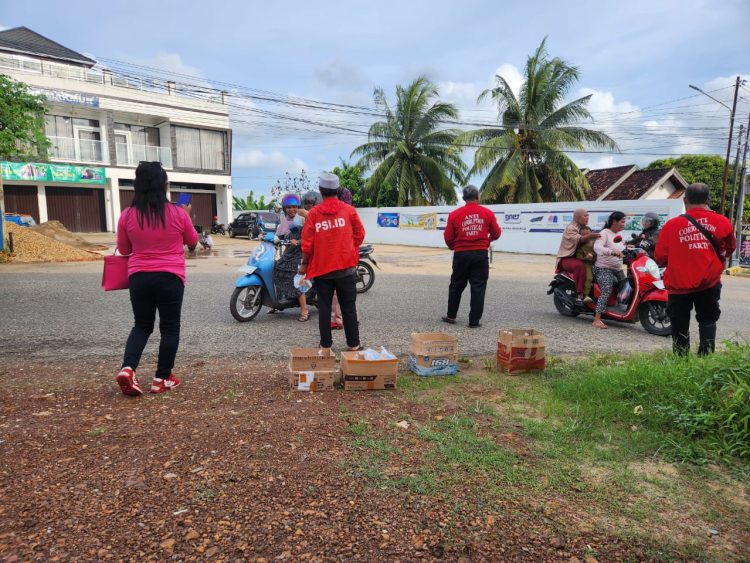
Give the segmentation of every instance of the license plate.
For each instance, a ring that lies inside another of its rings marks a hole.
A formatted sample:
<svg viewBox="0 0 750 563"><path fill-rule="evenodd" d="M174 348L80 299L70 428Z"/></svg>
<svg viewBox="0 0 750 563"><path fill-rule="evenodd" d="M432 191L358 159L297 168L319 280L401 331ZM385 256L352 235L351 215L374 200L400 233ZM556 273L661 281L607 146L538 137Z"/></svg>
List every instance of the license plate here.
<svg viewBox="0 0 750 563"><path fill-rule="evenodd" d="M257 267L246 265L245 265L241 267L240 266L239 271L246 274L247 275L253 274L257 269Z"/></svg>

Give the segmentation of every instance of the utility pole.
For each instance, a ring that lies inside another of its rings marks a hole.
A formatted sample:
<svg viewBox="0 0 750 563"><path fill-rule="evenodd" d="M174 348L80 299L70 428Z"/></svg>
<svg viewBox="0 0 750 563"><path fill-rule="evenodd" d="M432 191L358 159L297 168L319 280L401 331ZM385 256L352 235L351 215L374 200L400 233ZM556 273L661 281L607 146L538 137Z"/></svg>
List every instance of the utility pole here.
<svg viewBox="0 0 750 563"><path fill-rule="evenodd" d="M731 108L721 101L693 85L689 85L690 88L695 90L715 101L730 110L730 126L722 180L722 187L720 207L720 213L724 214L725 209L726 189L728 174L728 168L731 149L734 122L738 93L740 85L744 83L738 75L735 84L733 104Z"/></svg>
<svg viewBox="0 0 750 563"><path fill-rule="evenodd" d="M740 175L740 153L742 150L742 145L744 129L744 125L741 123L739 130L738 137L737 150L735 160L735 166L733 183L731 195L731 200L730 213L729 215L730 221L734 221L735 200L738 178ZM745 151L748 149L745 146Z"/></svg>
<svg viewBox="0 0 750 563"><path fill-rule="evenodd" d="M723 216L725 209L726 186L728 175L728 168L731 149L733 130L736 107L739 88L741 79L737 76L735 84L734 96L730 116L730 125L728 141L724 167L723 172L720 212Z"/></svg>

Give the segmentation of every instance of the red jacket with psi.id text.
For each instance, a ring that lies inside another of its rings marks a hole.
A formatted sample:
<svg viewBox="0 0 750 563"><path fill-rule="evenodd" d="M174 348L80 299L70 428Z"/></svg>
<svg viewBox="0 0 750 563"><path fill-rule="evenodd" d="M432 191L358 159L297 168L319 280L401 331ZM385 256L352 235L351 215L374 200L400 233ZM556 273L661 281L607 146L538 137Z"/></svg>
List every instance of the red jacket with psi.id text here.
<svg viewBox="0 0 750 563"><path fill-rule="evenodd" d="M315 206L309 212L302 231L302 252L308 259L306 278L314 278L335 271L355 267L359 260L359 248L364 239L365 231L362 223L354 207L344 203L336 198L326 198L323 202Z"/></svg>

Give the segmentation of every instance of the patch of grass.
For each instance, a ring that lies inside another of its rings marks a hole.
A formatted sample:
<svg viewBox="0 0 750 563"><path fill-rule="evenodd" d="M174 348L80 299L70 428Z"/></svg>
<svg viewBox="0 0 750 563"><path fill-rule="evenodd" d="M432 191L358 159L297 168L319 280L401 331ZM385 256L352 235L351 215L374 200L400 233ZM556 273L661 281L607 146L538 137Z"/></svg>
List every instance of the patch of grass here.
<svg viewBox="0 0 750 563"><path fill-rule="evenodd" d="M483 369L489 371L493 371L495 367L493 360L489 358L483 358L482 361L482 365Z"/></svg>
<svg viewBox="0 0 750 563"><path fill-rule="evenodd" d="M550 371L554 378L548 384L554 400L563 400L569 404L568 416L575 412L577 434L600 440L603 433L635 454L644 455L658 454L672 461L698 463L721 462L750 468L750 346L728 344L726 350L704 358L695 357L679 358L667 353L644 354L623 360L592 361L562 365Z"/></svg>
<svg viewBox="0 0 750 563"><path fill-rule="evenodd" d="M103 436L106 432L106 428L104 427L93 427L88 433L89 436L93 438L97 438Z"/></svg>
<svg viewBox="0 0 750 563"><path fill-rule="evenodd" d="M368 430L368 425L367 421L361 420L354 422L350 422L348 428L347 426L347 431L351 433L356 436L362 436L366 434Z"/></svg>
<svg viewBox="0 0 750 563"><path fill-rule="evenodd" d="M195 499L202 502L209 502L213 500L216 496L216 492L207 485L203 484L196 489L195 494Z"/></svg>

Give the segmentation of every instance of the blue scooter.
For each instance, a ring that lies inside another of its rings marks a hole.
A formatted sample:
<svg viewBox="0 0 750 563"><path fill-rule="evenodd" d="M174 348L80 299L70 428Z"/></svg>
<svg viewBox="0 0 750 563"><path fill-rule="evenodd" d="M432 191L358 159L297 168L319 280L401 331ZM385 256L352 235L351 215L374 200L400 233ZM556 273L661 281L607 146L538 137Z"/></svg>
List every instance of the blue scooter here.
<svg viewBox="0 0 750 563"><path fill-rule="evenodd" d="M247 263L239 269L244 275L236 280L230 303L230 312L237 321L246 322L253 320L264 306L268 307L274 310L281 310L300 306L297 297L278 301L273 281L273 274L274 264L277 259L276 250L289 244L285 241L281 241L272 233L266 233L248 259ZM308 305L316 306L314 288L306 292Z"/></svg>

